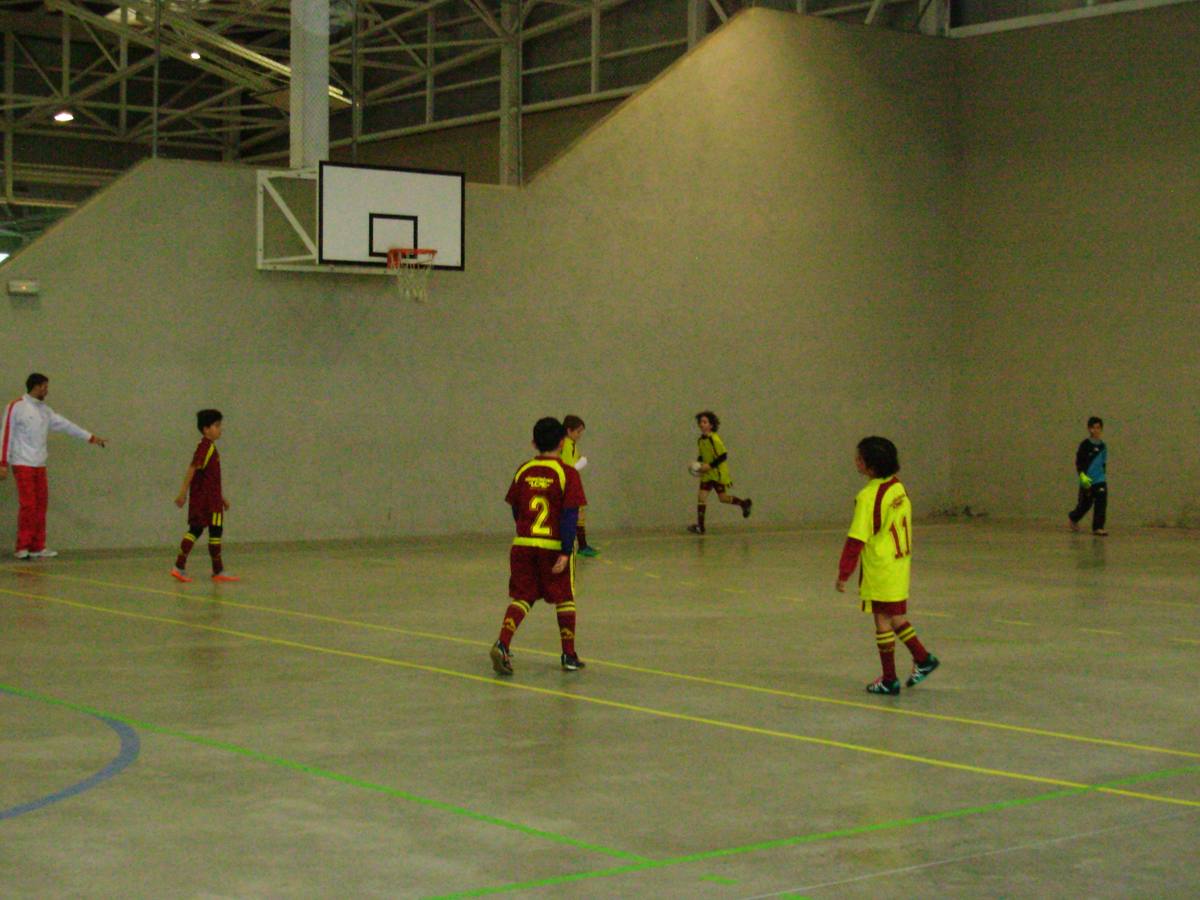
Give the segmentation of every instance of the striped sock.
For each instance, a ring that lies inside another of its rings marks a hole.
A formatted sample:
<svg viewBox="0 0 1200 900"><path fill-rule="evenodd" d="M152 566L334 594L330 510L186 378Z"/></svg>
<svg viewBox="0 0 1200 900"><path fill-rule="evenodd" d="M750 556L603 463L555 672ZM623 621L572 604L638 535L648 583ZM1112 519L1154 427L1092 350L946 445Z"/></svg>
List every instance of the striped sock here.
<svg viewBox="0 0 1200 900"><path fill-rule="evenodd" d="M895 665L895 649L896 635L894 631L876 631L876 641L883 669L883 677L885 681L893 681L897 680Z"/></svg>
<svg viewBox="0 0 1200 900"><path fill-rule="evenodd" d="M531 605L525 601L513 599L507 609L499 637L499 643L505 647L509 647L511 640L526 614L530 611Z"/></svg>
<svg viewBox="0 0 1200 900"><path fill-rule="evenodd" d="M559 603L556 607L557 620L559 627L563 653L572 656L576 655L574 644L576 620L576 608L573 599Z"/></svg>
<svg viewBox="0 0 1200 900"><path fill-rule="evenodd" d="M916 636L915 629L911 624L906 622L904 626L896 633L896 637L905 644L911 653L915 662L922 664L928 660L929 654L920 641Z"/></svg>
<svg viewBox="0 0 1200 900"><path fill-rule="evenodd" d="M208 547L212 565L212 571L214 575L220 574L223 570L223 564L221 556L221 538L210 537L208 543Z"/></svg>
<svg viewBox="0 0 1200 900"><path fill-rule="evenodd" d="M185 569L188 557L193 547L197 536L187 532L182 539L175 564L175 568L181 571Z"/></svg>

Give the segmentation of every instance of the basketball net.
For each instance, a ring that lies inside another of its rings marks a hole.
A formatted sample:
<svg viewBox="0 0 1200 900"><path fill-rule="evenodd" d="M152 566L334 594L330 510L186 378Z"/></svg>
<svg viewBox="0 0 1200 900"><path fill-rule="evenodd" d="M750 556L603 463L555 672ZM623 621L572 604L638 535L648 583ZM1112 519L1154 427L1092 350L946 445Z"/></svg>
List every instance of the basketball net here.
<svg viewBox="0 0 1200 900"><path fill-rule="evenodd" d="M403 296L416 302L423 303L429 299L429 281L437 250L421 248L389 248L387 256L387 272L396 277L398 286Z"/></svg>

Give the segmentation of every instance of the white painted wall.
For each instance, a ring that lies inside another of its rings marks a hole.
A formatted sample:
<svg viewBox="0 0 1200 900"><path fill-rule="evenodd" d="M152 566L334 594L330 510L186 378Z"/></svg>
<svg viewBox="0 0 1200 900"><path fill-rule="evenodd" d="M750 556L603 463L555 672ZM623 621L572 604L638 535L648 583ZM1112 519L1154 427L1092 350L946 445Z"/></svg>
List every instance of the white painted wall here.
<svg viewBox="0 0 1200 900"><path fill-rule="evenodd" d="M693 484L682 470L694 447L693 412L711 406L721 414L738 490L756 498L755 522L844 521L858 479L850 462L854 441L872 431L894 437L919 511L970 504L998 515L1059 516L1070 502L1070 455L1089 413L1105 415L1113 450L1113 521L1183 520L1195 510L1195 281L1189 263L1197 257L1196 92L1186 93L1197 19L1196 6L953 43L757 10L742 15L590 132L524 190L469 185L466 273L438 273L428 308L399 303L381 279L260 273L254 270L254 173L237 167L162 161L141 166L5 266L4 276L41 279L41 298L0 303L0 380L14 397L32 368L52 376L51 402L69 417L114 439L107 452L57 439L52 449L52 534L60 547L173 546L183 523L171 502L195 441L194 410L215 404L228 414L222 449L231 499L230 540L282 540L508 530L502 493L538 415L574 412L585 417L592 530L685 524L693 513ZM0 487L0 545L12 539L16 498ZM711 516L739 528L728 509Z"/></svg>

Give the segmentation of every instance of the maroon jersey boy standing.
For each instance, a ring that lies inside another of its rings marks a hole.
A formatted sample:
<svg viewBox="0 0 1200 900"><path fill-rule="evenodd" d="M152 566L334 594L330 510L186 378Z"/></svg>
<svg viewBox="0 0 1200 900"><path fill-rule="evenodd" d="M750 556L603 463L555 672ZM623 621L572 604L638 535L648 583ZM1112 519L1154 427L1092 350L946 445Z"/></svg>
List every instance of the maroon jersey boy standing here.
<svg viewBox="0 0 1200 900"><path fill-rule="evenodd" d="M238 581L240 578L225 573L221 556L221 541L223 530L223 515L230 505L223 495L221 483L220 458L215 443L222 435L223 415L216 409L204 409L197 412L197 426L202 436L187 470L179 495L175 499L176 506L181 507L188 502L188 530L183 537L175 564L171 571L172 577L181 582L190 582L194 579L186 573L187 558L196 541L207 527L209 533L208 546L212 564L212 580L220 582Z"/></svg>
<svg viewBox="0 0 1200 900"><path fill-rule="evenodd" d="M540 599L555 605L562 647L561 664L564 670L575 671L586 665L577 657L574 645L576 614L573 591L573 550L579 511L587 503L580 477L575 468L562 462L560 456L566 431L557 419L548 417L538 420L533 429L533 442L538 455L518 469L509 487L505 500L511 507L517 531L510 552L509 606L506 611L499 637L489 653L497 674L509 675L513 672L510 645L513 635L535 602Z"/></svg>

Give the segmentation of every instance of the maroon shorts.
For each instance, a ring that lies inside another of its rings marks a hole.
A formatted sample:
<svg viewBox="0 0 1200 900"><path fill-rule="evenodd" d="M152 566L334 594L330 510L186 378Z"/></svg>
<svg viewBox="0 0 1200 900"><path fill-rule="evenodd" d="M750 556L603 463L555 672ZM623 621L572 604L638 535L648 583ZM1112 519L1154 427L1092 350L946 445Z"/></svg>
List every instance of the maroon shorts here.
<svg viewBox="0 0 1200 900"><path fill-rule="evenodd" d="M876 613L884 615L895 616L907 613L907 600L895 601L886 601L862 599L862 607L864 612Z"/></svg>
<svg viewBox="0 0 1200 900"><path fill-rule="evenodd" d="M513 545L510 550L510 571L509 594L511 599L526 601L531 604L542 598L548 603L555 604L573 599L573 576L574 560L573 556L561 573L556 574L551 571L560 554L558 551L540 548Z"/></svg>
<svg viewBox="0 0 1200 900"><path fill-rule="evenodd" d="M212 527L219 527L223 526L223 511L200 508L193 508L189 506L188 515L188 521L189 529L198 527L202 529Z"/></svg>
<svg viewBox="0 0 1200 900"><path fill-rule="evenodd" d="M717 494L726 493L732 485L730 484L726 485L715 481L702 480L699 486L699 490L704 491L714 490L719 493Z"/></svg>

